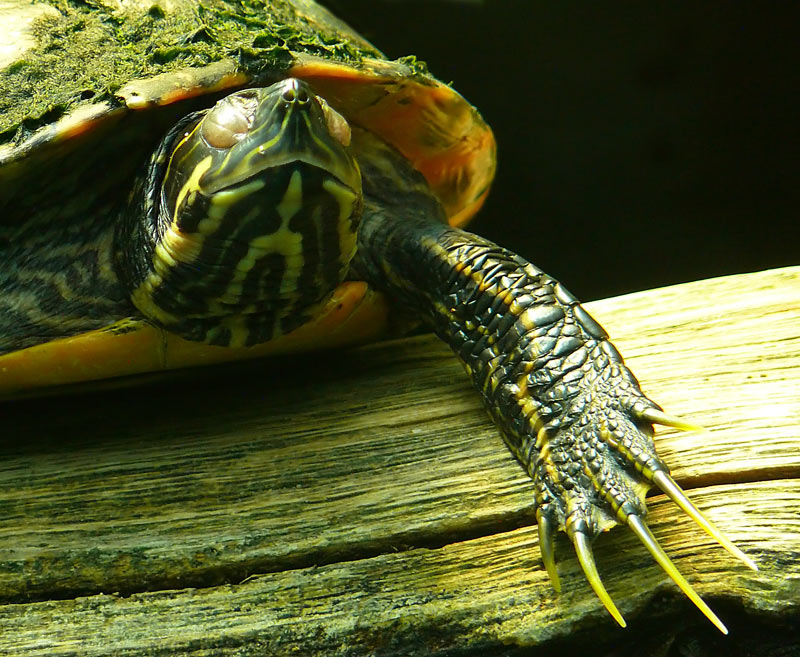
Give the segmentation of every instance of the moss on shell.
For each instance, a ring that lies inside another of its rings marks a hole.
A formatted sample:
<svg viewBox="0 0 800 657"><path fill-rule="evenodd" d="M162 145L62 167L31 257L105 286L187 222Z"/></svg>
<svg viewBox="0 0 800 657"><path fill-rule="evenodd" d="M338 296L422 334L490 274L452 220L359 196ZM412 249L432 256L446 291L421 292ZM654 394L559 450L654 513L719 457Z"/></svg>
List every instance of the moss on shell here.
<svg viewBox="0 0 800 657"><path fill-rule="evenodd" d="M379 52L353 32L349 27L309 0L272 0L268 2L212 0L197 2L186 0L125 2L49 0L59 15L41 17L31 26L37 44L0 72L0 143L23 141L36 129L59 118L82 103L113 99L117 90L132 79L147 78L181 68L204 66L222 59L233 59L254 77L272 77L289 66L293 52L302 52L357 64L364 56L382 56Z"/></svg>

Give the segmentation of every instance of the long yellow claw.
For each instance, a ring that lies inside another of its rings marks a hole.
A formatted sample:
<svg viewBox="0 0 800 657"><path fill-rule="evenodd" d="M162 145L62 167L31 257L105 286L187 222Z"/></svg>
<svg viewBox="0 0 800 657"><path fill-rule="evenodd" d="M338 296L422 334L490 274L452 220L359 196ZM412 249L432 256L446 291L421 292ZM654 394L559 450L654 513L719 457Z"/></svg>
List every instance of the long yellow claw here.
<svg viewBox="0 0 800 657"><path fill-rule="evenodd" d="M757 571L759 566L736 546L709 520L703 514L689 499L677 483L665 471L654 471L652 478L653 482L675 503L705 531L733 556L740 560L752 570Z"/></svg>
<svg viewBox="0 0 800 657"><path fill-rule="evenodd" d="M722 622L700 597L688 582L681 574L660 546L645 523L639 516L631 514L627 519L627 523L664 571L709 620L724 634L728 634L728 630Z"/></svg>
<svg viewBox="0 0 800 657"><path fill-rule="evenodd" d="M657 424L672 427L684 431L707 431L704 427L690 422L676 416L670 415L654 408L649 408L636 414L642 419L653 424Z"/></svg>
<svg viewBox="0 0 800 657"><path fill-rule="evenodd" d="M539 512L537 514L539 543L541 556L547 573L549 577L554 590L559 594L561 590L560 581L555 563L554 550L554 535L552 523L543 513Z"/></svg>
<svg viewBox="0 0 800 657"><path fill-rule="evenodd" d="M577 556L583 571L589 583L597 596L611 615L622 628L626 627L626 623L624 619L606 590L599 576L594 560L589 538L581 532L576 531L572 536Z"/></svg>

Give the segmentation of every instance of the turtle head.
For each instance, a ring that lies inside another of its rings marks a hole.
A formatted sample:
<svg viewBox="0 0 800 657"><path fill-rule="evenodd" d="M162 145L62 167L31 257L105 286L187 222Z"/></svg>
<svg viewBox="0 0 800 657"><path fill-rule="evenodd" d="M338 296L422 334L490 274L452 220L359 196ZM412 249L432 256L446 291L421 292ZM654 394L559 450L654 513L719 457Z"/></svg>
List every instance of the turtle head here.
<svg viewBox="0 0 800 657"><path fill-rule="evenodd" d="M133 304L148 318L186 338L215 344L235 346L254 344L291 330L308 319L345 276L356 249L356 236L362 203L360 171L350 148L350 134L348 122L300 80L287 79L266 88L246 89L227 96L206 112L186 117L171 130L157 150L122 223L125 228L117 233L118 261L129 285Z"/></svg>
<svg viewBox="0 0 800 657"><path fill-rule="evenodd" d="M242 183L262 182L268 186L271 171L286 164L294 171L299 170L296 163L303 163L327 173L352 189L358 189L360 185L358 167L349 151L350 129L345 119L328 105L324 99L315 95L305 82L290 77L267 88L247 89L230 95L219 101L173 149L164 182L165 195L173 207L186 202L185 195L194 190L210 197L220 192L240 188ZM187 180L193 176L197 179L184 190Z"/></svg>

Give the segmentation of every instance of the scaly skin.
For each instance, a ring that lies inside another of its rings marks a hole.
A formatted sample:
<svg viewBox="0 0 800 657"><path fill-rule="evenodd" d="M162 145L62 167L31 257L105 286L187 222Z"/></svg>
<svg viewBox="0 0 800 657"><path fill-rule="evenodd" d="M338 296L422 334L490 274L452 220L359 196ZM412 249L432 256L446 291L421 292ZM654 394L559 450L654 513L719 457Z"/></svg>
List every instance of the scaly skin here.
<svg viewBox="0 0 800 657"><path fill-rule="evenodd" d="M572 541L587 579L612 616L624 627L625 622L605 590L595 568L590 545L599 533L617 524L627 524L676 583L722 632L727 630L675 568L646 527L645 493L655 483L731 552L754 568L754 564L704 519L669 476L669 470L655 452L653 422L686 428L690 427L667 415L646 396L603 329L562 285L519 256L484 239L441 222L442 212L421 179L399 155L366 134L358 133L359 152L371 155L361 159L365 197L356 273L399 300L414 313L425 317L460 359L510 450L533 479L542 557L555 588L560 588L552 548L554 529L564 530Z"/></svg>
<svg viewBox="0 0 800 657"><path fill-rule="evenodd" d="M12 232L12 227L0 225L0 355L50 340L86 332L106 326L134 311L112 267L112 246L113 228L105 216L111 209L92 207L82 222L71 222L57 215L59 208L53 209L52 221L25 225Z"/></svg>

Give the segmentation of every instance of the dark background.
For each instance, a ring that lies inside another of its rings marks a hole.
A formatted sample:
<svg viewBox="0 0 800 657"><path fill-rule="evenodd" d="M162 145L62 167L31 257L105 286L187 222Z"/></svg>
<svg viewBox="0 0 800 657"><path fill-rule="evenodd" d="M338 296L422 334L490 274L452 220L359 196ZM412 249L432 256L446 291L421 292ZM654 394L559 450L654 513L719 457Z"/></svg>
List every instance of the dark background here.
<svg viewBox="0 0 800 657"><path fill-rule="evenodd" d="M428 62L433 75L452 84L479 108L496 133L501 166L487 206L470 228L521 253L586 300L695 279L800 263L798 147L800 36L800 3L656 2L576 3L570 6L536 0L450 0L324 0L325 4L393 58L411 53Z"/></svg>

